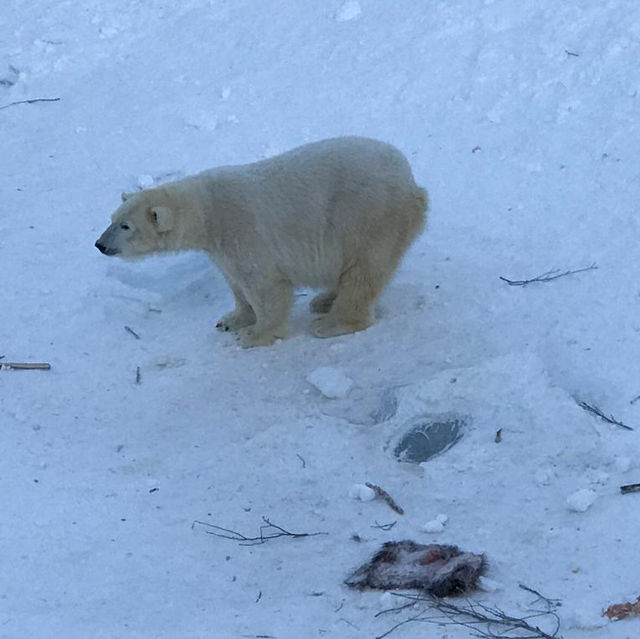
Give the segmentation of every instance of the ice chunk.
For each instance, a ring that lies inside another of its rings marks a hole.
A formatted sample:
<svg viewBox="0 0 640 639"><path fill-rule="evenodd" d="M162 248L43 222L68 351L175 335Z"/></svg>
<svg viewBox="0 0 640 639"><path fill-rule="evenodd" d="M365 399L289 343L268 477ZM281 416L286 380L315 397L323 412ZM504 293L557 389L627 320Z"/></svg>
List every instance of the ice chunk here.
<svg viewBox="0 0 640 639"><path fill-rule="evenodd" d="M424 524L422 528L424 532L431 533L438 533L444 531L444 524L440 521L438 519L434 519Z"/></svg>
<svg viewBox="0 0 640 639"><path fill-rule="evenodd" d="M347 396L353 385L352 380L340 371L332 367L326 366L317 368L306 377L307 381L317 388L323 396L333 399L342 398Z"/></svg>
<svg viewBox="0 0 640 639"><path fill-rule="evenodd" d="M597 494L592 489L582 489L570 495L566 500L566 503L569 509L578 512L585 512L590 508L597 498Z"/></svg>
<svg viewBox="0 0 640 639"><path fill-rule="evenodd" d="M479 589L485 592L495 592L501 589L502 585L498 582L483 576L481 576L478 581L478 585Z"/></svg>
<svg viewBox="0 0 640 639"><path fill-rule="evenodd" d="M349 490L349 496L353 499L365 502L370 501L374 499L376 495L374 490L363 484L354 484Z"/></svg>

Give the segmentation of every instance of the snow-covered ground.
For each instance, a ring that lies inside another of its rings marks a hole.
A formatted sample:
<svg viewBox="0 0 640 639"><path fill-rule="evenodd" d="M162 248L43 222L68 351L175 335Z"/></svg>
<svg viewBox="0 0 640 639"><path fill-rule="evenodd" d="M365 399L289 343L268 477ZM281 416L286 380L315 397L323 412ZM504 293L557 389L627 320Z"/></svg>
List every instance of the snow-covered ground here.
<svg viewBox="0 0 640 639"><path fill-rule="evenodd" d="M450 543L487 556L491 589L473 597L523 616L533 600L519 582L559 600L564 639L638 637L640 620L605 622L602 609L640 596L640 494L620 495L619 485L640 481L640 377L640 232L636 212L640 198L640 5L634 0L519 0L376 1L192 0L98 1L5 0L0 12L0 106L37 98L61 98L0 109L0 354L8 361L50 361L51 371L0 371L0 637L15 639L275 637L376 637L404 617L373 615L395 603L375 592L353 592L341 582L387 539ZM342 134L359 134L388 140L404 150L431 199L430 222L381 300L376 325L360 334L324 341L309 336L308 295L297 298L291 338L268 348L243 350L214 323L233 304L229 290L205 256L189 254L131 263L108 260L92 247L124 192L213 166L257 160L309 141ZM395 461L392 445L417 418L445 414L465 421L464 436L452 449L420 466ZM292 531L329 534L247 547L209 534L196 520L255 535L264 517ZM409 624L394 630L393 637L469 637L467 628ZM527 287L509 287L499 276L517 279L594 264L598 269ZM397 516L383 500L355 500L353 486L369 481L385 488L406 511ZM596 405L637 430L607 425L578 407L576 399ZM307 380L320 366L324 383L343 383L337 398L326 398ZM444 521L442 532L425 532L433 521ZM371 527L398 520L390 532Z"/></svg>

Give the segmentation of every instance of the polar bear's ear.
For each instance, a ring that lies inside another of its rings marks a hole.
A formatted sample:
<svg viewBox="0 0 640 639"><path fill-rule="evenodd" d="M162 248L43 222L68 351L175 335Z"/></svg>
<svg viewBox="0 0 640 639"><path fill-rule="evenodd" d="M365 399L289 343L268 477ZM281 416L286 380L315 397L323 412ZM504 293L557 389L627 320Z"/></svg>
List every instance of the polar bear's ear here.
<svg viewBox="0 0 640 639"><path fill-rule="evenodd" d="M158 232L165 232L171 230L173 227L173 213L168 207L160 206L151 208L151 216L153 224Z"/></svg>
<svg viewBox="0 0 640 639"><path fill-rule="evenodd" d="M134 195L134 193L130 193L122 192L121 194L121 198L122 202L124 202L126 201Z"/></svg>

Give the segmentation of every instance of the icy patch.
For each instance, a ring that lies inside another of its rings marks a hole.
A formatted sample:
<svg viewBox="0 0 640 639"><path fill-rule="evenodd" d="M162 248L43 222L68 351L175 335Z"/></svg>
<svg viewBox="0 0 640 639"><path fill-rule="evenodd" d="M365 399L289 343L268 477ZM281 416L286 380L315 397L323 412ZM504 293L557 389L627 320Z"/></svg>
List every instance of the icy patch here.
<svg viewBox="0 0 640 639"><path fill-rule="evenodd" d="M441 416L434 419L422 415L414 420L394 448L394 454L400 461L416 463L421 463L426 461L438 454L447 450L462 438L462 431L465 421L459 417L451 416Z"/></svg>
<svg viewBox="0 0 640 639"><path fill-rule="evenodd" d="M370 501L374 499L376 495L374 490L363 484L354 484L349 490L349 497L353 499L365 502Z"/></svg>
<svg viewBox="0 0 640 639"><path fill-rule="evenodd" d="M353 386L352 380L339 370L328 366L320 367L311 372L306 378L308 382L318 389L323 396L330 399L345 398Z"/></svg>
<svg viewBox="0 0 640 639"><path fill-rule="evenodd" d="M330 403L324 403L321 410L324 414L346 420L353 424L371 426L386 422L395 416L398 409L398 398L394 388L378 389L367 389L355 388L349 393L348 398L338 399Z"/></svg>
<svg viewBox="0 0 640 639"><path fill-rule="evenodd" d="M361 16L362 12L359 2L356 0L347 0L336 12L334 17L336 21L341 22L350 21L358 18Z"/></svg>
<svg viewBox="0 0 640 639"><path fill-rule="evenodd" d="M595 491L588 489L582 489L572 494L566 499L566 503L569 509L576 512L586 512L593 504L597 498Z"/></svg>

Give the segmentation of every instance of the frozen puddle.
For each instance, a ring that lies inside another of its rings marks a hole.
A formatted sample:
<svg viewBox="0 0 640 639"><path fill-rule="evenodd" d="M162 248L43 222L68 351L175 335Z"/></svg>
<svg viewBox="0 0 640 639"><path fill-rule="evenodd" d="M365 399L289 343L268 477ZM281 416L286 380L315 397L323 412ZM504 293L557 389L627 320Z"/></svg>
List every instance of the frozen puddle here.
<svg viewBox="0 0 640 639"><path fill-rule="evenodd" d="M400 461L414 463L424 462L447 450L461 439L466 422L462 417L442 415L433 417L427 416L421 416L410 422L394 448L394 454Z"/></svg>

